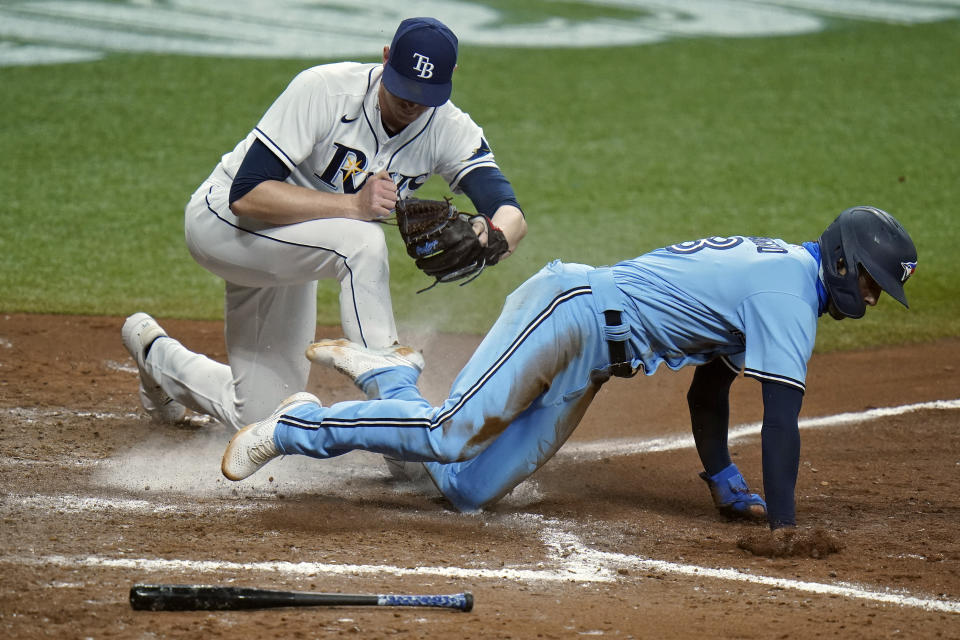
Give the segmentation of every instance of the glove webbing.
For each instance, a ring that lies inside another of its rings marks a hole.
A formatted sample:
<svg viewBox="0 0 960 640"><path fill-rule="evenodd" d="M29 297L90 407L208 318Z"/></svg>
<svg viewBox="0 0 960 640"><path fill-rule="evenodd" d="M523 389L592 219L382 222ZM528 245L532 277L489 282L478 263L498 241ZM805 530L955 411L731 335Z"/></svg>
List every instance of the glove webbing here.
<svg viewBox="0 0 960 640"><path fill-rule="evenodd" d="M482 273L486 266L486 260L483 258L481 264L476 268L476 272L470 277L457 285L462 287L468 284L477 278ZM446 282L448 281L441 278L435 278L434 282L428 286L415 292L418 294L430 290L438 284L442 282Z"/></svg>

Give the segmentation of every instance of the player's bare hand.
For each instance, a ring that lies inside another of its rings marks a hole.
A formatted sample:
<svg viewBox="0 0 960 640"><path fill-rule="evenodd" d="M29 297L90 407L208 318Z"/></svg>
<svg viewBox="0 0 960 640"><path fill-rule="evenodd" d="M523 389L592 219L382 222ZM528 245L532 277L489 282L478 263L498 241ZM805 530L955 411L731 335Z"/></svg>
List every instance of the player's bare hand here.
<svg viewBox="0 0 960 640"><path fill-rule="evenodd" d="M471 219L473 231L477 234L481 246L487 247L488 242L488 226L484 221L482 216L473 216Z"/></svg>
<svg viewBox="0 0 960 640"><path fill-rule="evenodd" d="M395 183L386 171L382 171L369 177L356 195L357 199L357 207L356 218L363 220L375 220L387 217L394 209L397 197L397 191Z"/></svg>

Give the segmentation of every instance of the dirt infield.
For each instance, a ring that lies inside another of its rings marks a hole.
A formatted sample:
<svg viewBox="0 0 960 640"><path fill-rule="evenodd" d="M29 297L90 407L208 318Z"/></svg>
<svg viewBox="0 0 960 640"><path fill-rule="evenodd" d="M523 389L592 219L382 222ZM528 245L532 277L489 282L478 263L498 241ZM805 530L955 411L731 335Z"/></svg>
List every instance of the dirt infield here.
<svg viewBox="0 0 960 640"><path fill-rule="evenodd" d="M219 457L232 432L202 419L174 427L155 425L138 413L136 367L119 342L122 319L0 314L0 471L3 479L0 599L0 636L11 638L409 638L812 638L960 638L960 369L960 338L912 347L813 357L803 413L798 515L804 530L840 543L836 553L804 549L789 557L763 557L741 548L764 527L722 521L713 509L689 441L684 394L691 371L662 372L650 378L612 381L602 390L574 437L551 462L488 513L457 515L413 485L392 482L378 457L358 452L323 462L293 456L275 462L245 482L231 484L219 475ZM126 601L130 586L136 582L222 584L343 593L475 593L473 613L417 608L340 607L231 612L137 612ZM759 384L741 379L733 385L734 459L754 487L760 489ZM424 350L427 364L420 387L436 402L478 341L475 336L410 336L411 344ZM223 358L222 324L164 320L167 330L191 348ZM314 369L308 388L328 403L361 397L359 392L338 375Z"/></svg>

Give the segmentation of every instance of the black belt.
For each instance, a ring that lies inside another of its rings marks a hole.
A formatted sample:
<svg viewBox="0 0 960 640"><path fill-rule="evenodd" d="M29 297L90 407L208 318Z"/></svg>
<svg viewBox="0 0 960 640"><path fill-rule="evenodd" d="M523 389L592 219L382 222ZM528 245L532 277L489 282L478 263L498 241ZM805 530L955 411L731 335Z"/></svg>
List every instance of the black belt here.
<svg viewBox="0 0 960 640"><path fill-rule="evenodd" d="M625 340L621 341L608 340L609 353L611 362L611 375L618 377L632 377L636 374L631 364L627 357ZM605 321L608 326L617 326L621 325L621 312L614 310L606 310L604 313Z"/></svg>

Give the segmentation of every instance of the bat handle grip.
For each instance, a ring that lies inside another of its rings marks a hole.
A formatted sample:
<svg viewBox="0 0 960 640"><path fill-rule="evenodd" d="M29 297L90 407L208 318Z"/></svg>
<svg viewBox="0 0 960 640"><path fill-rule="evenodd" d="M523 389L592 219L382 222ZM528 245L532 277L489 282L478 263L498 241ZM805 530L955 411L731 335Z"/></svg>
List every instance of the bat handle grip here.
<svg viewBox="0 0 960 640"><path fill-rule="evenodd" d="M473 606L473 595L469 592L459 594L445 595L378 595L378 604L382 606L405 606L438 607L458 609L465 612L471 611Z"/></svg>

